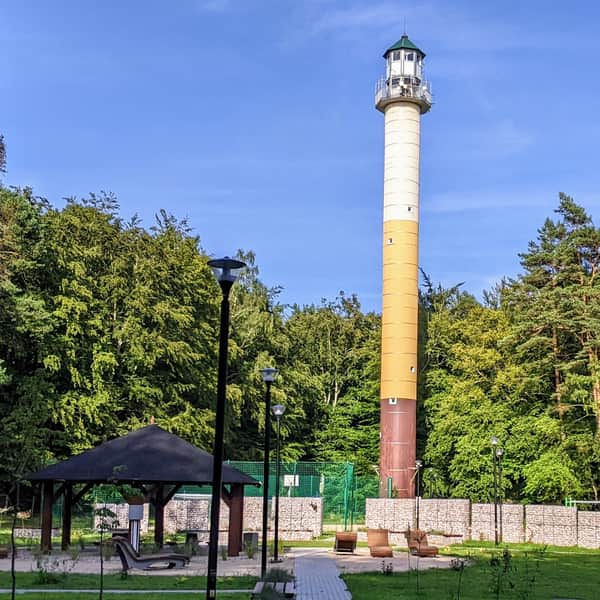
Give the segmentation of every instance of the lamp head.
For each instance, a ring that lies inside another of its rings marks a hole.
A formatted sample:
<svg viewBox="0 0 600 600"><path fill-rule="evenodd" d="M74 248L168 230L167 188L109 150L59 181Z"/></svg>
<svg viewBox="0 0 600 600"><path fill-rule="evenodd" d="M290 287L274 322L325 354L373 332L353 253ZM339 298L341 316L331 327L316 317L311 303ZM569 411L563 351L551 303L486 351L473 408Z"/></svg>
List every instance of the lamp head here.
<svg viewBox="0 0 600 600"><path fill-rule="evenodd" d="M495 447L498 443L498 440L497 436L493 435L491 439L491 445Z"/></svg>
<svg viewBox="0 0 600 600"><path fill-rule="evenodd" d="M272 407L272 411L275 417L280 418L285 412L286 408L283 404L277 404Z"/></svg>
<svg viewBox="0 0 600 600"><path fill-rule="evenodd" d="M275 379L278 373L277 369L270 367L265 368L261 369L261 373L263 381L266 383L272 383Z"/></svg>
<svg viewBox="0 0 600 600"><path fill-rule="evenodd" d="M242 261L225 256L222 258L209 260L207 264L212 268L219 283L227 282L228 283L233 284L237 278L239 271L247 265Z"/></svg>
<svg viewBox="0 0 600 600"><path fill-rule="evenodd" d="M423 462L419 459L417 459L415 463L417 470L421 468L423 466Z"/></svg>
<svg viewBox="0 0 600 600"><path fill-rule="evenodd" d="M497 448L496 451L496 455L499 459L500 458L502 457L504 452L503 448Z"/></svg>

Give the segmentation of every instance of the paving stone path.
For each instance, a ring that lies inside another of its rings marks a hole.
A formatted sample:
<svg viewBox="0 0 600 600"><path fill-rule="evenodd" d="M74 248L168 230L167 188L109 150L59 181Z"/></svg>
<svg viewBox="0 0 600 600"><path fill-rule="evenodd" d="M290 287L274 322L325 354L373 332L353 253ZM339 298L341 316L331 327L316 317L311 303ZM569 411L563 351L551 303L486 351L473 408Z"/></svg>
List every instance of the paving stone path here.
<svg viewBox="0 0 600 600"><path fill-rule="evenodd" d="M352 597L345 584L339 577L339 572L334 560L325 553L299 555L295 556L295 568L297 600L351 600Z"/></svg>

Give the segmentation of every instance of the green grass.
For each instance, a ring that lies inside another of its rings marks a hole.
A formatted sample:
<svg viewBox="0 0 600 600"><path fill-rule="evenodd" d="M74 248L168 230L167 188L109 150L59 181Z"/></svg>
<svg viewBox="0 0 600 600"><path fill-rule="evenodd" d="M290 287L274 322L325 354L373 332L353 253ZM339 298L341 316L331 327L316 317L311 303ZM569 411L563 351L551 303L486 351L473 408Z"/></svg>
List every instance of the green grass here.
<svg viewBox="0 0 600 600"><path fill-rule="evenodd" d="M158 575L154 576L140 575L130 575L123 579L119 574L106 574L104 578L104 589L140 590L200 590L206 588L206 576L176 576ZM36 583L37 572L18 572L17 577L17 589L30 589L34 588L47 589L97 589L99 582L99 575L70 573L56 583L48 584L42 584ZM237 577L218 577L217 589L253 589L258 577L250 576L241 576ZM0 572L0 588L10 588L10 572Z"/></svg>
<svg viewBox="0 0 600 600"><path fill-rule="evenodd" d="M393 600L483 600L500 598L504 600L548 600L557 597L585 600L594 600L600 596L600 551L587 551L541 550L526 551L521 544L517 549L521 552L510 551L511 557L507 565L502 558L502 550L496 551L491 549L475 550L468 545L452 547L450 552L455 555L469 556L473 564L464 568L464 572L448 569L438 569L397 573L386 575L382 573L354 574L342 575L354 600ZM499 561L495 566L490 562L493 556ZM418 566L416 557L413 561L413 567Z"/></svg>
<svg viewBox="0 0 600 600"><path fill-rule="evenodd" d="M560 554L569 553L600 556L600 549L585 549L575 546L568 547L562 546L557 546L529 543L502 543L501 548L509 548L511 552L529 552L527 553L543 551ZM462 543L450 546L446 552L447 554L456 555L460 553L473 552L480 550L488 553L496 548L494 542L482 541L466 541Z"/></svg>
<svg viewBox="0 0 600 600"><path fill-rule="evenodd" d="M34 600L98 600L98 592L94 593L69 593L68 595L57 593L36 593L18 594L17 599ZM189 600L192 598L204 597L204 589L198 590L193 593L189 592L184 594L169 594L163 597L169 600ZM104 593L103 600L140 600L143 596L136 594L116 594ZM239 593L235 594L224 594L218 592L217 596L218 600L242 600L248 596ZM153 594L146 597L144 600L153 598L160 599L160 594ZM11 594L0 594L0 599L9 598Z"/></svg>

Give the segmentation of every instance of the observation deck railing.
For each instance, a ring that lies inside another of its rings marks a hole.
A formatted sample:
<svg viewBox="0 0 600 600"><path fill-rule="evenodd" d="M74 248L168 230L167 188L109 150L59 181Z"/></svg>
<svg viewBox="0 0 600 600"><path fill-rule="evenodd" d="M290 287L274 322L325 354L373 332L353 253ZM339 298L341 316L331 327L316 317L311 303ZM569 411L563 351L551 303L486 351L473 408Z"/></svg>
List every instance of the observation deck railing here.
<svg viewBox="0 0 600 600"><path fill-rule="evenodd" d="M399 98L403 97L416 99L431 105L432 101L431 86L428 81L423 80L418 84L413 83L409 84L399 83L393 86L391 81L382 78L376 82L375 95L375 104L377 105L383 100L394 98Z"/></svg>

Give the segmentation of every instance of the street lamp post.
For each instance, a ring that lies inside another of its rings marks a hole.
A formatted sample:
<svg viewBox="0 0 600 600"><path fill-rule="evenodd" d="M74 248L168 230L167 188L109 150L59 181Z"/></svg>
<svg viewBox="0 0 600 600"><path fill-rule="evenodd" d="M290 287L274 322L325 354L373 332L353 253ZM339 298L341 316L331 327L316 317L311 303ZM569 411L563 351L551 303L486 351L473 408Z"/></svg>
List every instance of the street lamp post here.
<svg viewBox="0 0 600 600"><path fill-rule="evenodd" d="M265 368L261 370L262 378L266 385L265 400L265 426L264 449L263 484L263 502L262 525L261 556L261 579L266 575L267 558L268 512L269 484L270 448L271 420L271 385L278 373L277 369L271 368Z"/></svg>
<svg viewBox="0 0 600 600"><path fill-rule="evenodd" d="M206 599L212 599L216 597L217 563L218 551L219 524L222 478L224 424L226 392L228 344L229 324L229 292L237 277L237 271L246 266L244 262L226 257L220 259L210 260L207 264L214 270L222 292L219 344L217 396L213 458L212 489L210 519L209 548Z"/></svg>
<svg viewBox="0 0 600 600"><path fill-rule="evenodd" d="M499 540L502 544L503 540L503 492L502 469L502 460L504 452L503 448L496 448L496 458L498 474L499 506Z"/></svg>
<svg viewBox="0 0 600 600"><path fill-rule="evenodd" d="M498 439L496 436L492 436L491 441L492 448L493 466L493 483L494 505L494 540L496 546L499 542L498 525L498 495L497 460L497 451Z"/></svg>
<svg viewBox="0 0 600 600"><path fill-rule="evenodd" d="M274 553L272 561L275 563L282 562L278 555L279 533L279 506L280 484L280 421L286 409L285 405L277 404L273 406L273 413L276 418L277 427L276 428L277 437L276 454L276 481L275 504L274 546Z"/></svg>
<svg viewBox="0 0 600 600"><path fill-rule="evenodd" d="M419 505L420 487L420 470L424 463L420 460L418 458L415 463L416 473L416 525L417 531L419 528L419 513L420 509Z"/></svg>

